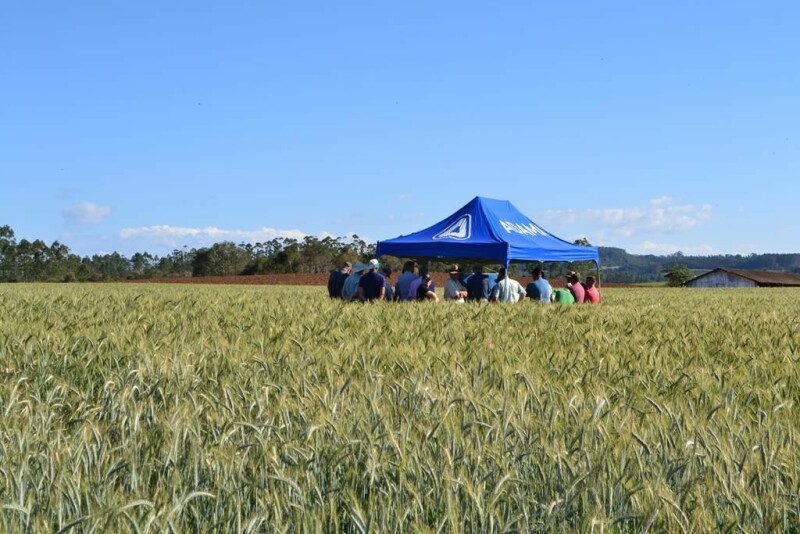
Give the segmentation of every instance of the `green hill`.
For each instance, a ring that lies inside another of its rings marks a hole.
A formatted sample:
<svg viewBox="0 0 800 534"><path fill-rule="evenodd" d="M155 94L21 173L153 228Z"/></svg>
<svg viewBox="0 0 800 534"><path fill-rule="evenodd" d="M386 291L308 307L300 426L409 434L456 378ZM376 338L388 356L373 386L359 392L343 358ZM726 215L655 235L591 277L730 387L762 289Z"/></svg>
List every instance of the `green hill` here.
<svg viewBox="0 0 800 534"><path fill-rule="evenodd" d="M721 255L697 256L686 256L679 252L665 256L628 254L624 249L613 247L599 247L599 251L604 282L637 283L663 280L663 274L672 264L682 264L693 270L701 272L718 268L730 268L772 271L800 272L800 254L795 253L779 254Z"/></svg>

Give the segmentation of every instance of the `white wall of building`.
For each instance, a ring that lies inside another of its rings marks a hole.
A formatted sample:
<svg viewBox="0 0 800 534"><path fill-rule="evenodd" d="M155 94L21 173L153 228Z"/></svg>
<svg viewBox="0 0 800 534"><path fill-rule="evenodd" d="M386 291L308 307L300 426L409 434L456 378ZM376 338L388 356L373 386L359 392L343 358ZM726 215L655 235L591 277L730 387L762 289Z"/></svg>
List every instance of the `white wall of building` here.
<svg viewBox="0 0 800 534"><path fill-rule="evenodd" d="M757 287L757 284L753 281L731 273L721 271L717 271L703 276L687 283L686 287L701 288L736 287L748 288L751 287Z"/></svg>

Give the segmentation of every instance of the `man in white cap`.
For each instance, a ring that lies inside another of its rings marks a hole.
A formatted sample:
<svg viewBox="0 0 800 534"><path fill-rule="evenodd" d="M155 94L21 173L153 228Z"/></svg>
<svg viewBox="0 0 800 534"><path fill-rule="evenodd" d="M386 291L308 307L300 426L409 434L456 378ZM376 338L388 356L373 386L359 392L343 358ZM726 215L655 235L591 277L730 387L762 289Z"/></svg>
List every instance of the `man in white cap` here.
<svg viewBox="0 0 800 534"><path fill-rule="evenodd" d="M444 286L444 297L446 301L461 303L464 303L467 295L467 288L462 284L461 280L462 268L458 265L452 265L449 271L450 276Z"/></svg>
<svg viewBox="0 0 800 534"><path fill-rule="evenodd" d="M385 279L383 275L378 272L380 265L377 259L370 259L368 266L368 272L361 277L359 281L358 292L358 298L362 301L368 301L383 300L385 295Z"/></svg>

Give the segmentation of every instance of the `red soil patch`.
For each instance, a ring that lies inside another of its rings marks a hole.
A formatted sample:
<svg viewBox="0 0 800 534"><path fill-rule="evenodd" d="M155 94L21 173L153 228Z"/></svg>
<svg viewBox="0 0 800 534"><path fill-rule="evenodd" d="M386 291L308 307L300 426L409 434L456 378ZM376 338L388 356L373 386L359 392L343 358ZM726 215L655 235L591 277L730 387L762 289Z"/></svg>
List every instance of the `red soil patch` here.
<svg viewBox="0 0 800 534"><path fill-rule="evenodd" d="M221 284L244 285L299 285L326 286L329 275L328 273L299 273L295 274L276 274L254 275L228 276L188 277L176 277L130 280L132 282L155 283L200 284Z"/></svg>

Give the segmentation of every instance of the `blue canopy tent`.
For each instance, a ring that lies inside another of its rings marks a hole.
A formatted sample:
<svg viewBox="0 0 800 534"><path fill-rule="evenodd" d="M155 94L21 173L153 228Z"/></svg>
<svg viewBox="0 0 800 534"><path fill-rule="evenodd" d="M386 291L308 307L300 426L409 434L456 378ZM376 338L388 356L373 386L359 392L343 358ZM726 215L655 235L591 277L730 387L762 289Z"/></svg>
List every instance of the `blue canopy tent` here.
<svg viewBox="0 0 800 534"><path fill-rule="evenodd" d="M599 270L600 262L597 248L572 244L545 231L517 209L508 201L476 197L472 201L447 218L421 231L377 243L377 256L388 255L413 258L470 258L495 260L508 267L512 261L557 261L561 262L594 261Z"/></svg>

